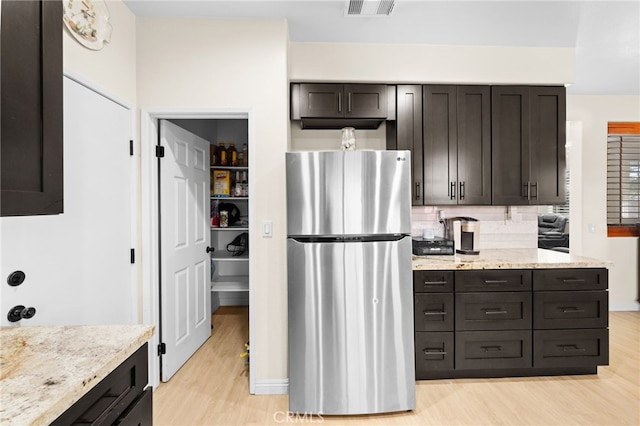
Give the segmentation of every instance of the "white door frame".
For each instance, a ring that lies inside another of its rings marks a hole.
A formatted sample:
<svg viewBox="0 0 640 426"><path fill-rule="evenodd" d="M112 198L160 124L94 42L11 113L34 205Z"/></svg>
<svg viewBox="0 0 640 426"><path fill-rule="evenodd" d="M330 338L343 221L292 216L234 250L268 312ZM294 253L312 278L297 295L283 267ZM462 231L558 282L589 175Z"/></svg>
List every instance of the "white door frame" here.
<svg viewBox="0 0 640 426"><path fill-rule="evenodd" d="M159 224L158 217L158 171L155 147L159 139L158 119L248 119L248 142L254 141L253 132L253 118L252 111L248 109L189 109L173 108L151 109L141 108L140 126L141 140L142 248L142 323L155 325L156 330L150 342L149 365L149 382L155 388L160 384L159 361L156 350L159 343L158 332L160 324L159 307L159 263L158 254L159 250L158 235ZM249 337L252 361L249 365L249 393L255 394L255 386L254 361L258 355L254 337L254 290L255 280L254 267L255 257L250 257L249 264ZM249 217L254 217L254 203L249 203ZM249 173L249 187L252 187L252 178L256 173ZM249 156L249 169L253 167L254 157Z"/></svg>

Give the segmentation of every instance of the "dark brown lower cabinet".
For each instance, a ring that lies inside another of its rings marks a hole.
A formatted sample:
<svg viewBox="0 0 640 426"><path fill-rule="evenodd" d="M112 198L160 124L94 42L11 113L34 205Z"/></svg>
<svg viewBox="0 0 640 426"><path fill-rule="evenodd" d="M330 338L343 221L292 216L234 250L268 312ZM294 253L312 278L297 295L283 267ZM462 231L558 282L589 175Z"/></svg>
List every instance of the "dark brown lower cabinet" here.
<svg viewBox="0 0 640 426"><path fill-rule="evenodd" d="M148 343L145 344L61 415L51 424L55 426L88 425L152 426L152 389L147 387L148 379Z"/></svg>
<svg viewBox="0 0 640 426"><path fill-rule="evenodd" d="M604 268L568 268L562 269L477 270L451 271L414 271L416 380L422 379L583 374L596 374L598 365L608 365L608 271Z"/></svg>

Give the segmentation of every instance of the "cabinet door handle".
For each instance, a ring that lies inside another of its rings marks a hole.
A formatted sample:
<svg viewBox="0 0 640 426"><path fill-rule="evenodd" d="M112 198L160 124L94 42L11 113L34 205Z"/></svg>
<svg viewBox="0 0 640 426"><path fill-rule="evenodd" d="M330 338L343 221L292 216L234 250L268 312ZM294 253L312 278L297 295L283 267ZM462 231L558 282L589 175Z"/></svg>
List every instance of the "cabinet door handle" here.
<svg viewBox="0 0 640 426"><path fill-rule="evenodd" d="M509 282L506 280L484 280L484 284L489 285L495 285L506 284Z"/></svg>
<svg viewBox="0 0 640 426"><path fill-rule="evenodd" d="M424 349L423 351L425 355L446 355L447 353L447 352L440 350L436 350L434 351L427 348L428 349Z"/></svg>
<svg viewBox="0 0 640 426"><path fill-rule="evenodd" d="M583 313L586 311L583 309L579 309L576 307L558 307L558 309L562 311L564 313Z"/></svg>
<svg viewBox="0 0 640 426"><path fill-rule="evenodd" d="M531 183L529 182L527 182L527 200L531 200Z"/></svg>
<svg viewBox="0 0 640 426"><path fill-rule="evenodd" d="M340 92L338 92L338 112L342 113L342 93Z"/></svg>
<svg viewBox="0 0 640 426"><path fill-rule="evenodd" d="M447 281L425 281L424 284L426 286L443 286L447 284Z"/></svg>
<svg viewBox="0 0 640 426"><path fill-rule="evenodd" d="M416 182L415 187L416 187L415 194L415 199L416 201L420 199L420 182Z"/></svg>
<svg viewBox="0 0 640 426"><path fill-rule="evenodd" d="M460 200L463 200L465 197L465 182L460 182L459 186L460 186L459 191L460 197L459 195Z"/></svg>
<svg viewBox="0 0 640 426"><path fill-rule="evenodd" d="M456 198L456 182L450 182L450 199L453 200Z"/></svg>
<svg viewBox="0 0 640 426"><path fill-rule="evenodd" d="M486 352L497 352L502 351L502 347L500 346L481 346L482 349Z"/></svg>
<svg viewBox="0 0 640 426"><path fill-rule="evenodd" d="M348 93L348 113L351 113L351 93Z"/></svg>
<svg viewBox="0 0 640 426"><path fill-rule="evenodd" d="M536 199L537 201L538 197L538 183L536 180L536 182L531 184L532 187L535 187L535 193L532 197Z"/></svg>
<svg viewBox="0 0 640 426"><path fill-rule="evenodd" d="M579 347L575 344L570 344L564 345L560 344L562 345L558 345L558 347L562 348L563 352L584 352L585 350L585 348L581 348Z"/></svg>
<svg viewBox="0 0 640 426"><path fill-rule="evenodd" d="M503 310L498 309L500 308L483 308L481 309L485 311L485 315L490 315L505 314L509 311Z"/></svg>
<svg viewBox="0 0 640 426"><path fill-rule="evenodd" d="M423 311L423 312L425 316L437 316L435 315L441 316L446 315L446 312L444 311L425 311L427 310Z"/></svg>

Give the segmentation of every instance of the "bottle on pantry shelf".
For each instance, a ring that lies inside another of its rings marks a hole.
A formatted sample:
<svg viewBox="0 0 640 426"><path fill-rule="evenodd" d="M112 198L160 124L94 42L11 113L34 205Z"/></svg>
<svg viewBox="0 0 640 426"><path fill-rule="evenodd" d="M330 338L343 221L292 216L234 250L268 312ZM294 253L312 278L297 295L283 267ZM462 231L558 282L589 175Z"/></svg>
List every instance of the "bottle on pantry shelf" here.
<svg viewBox="0 0 640 426"><path fill-rule="evenodd" d="M210 165L212 166L216 165L218 152L218 148L217 145L212 143L211 145L210 143Z"/></svg>
<svg viewBox="0 0 640 426"><path fill-rule="evenodd" d="M224 166L228 165L228 153L223 142L219 142L218 157L218 165L220 165Z"/></svg>
<svg viewBox="0 0 640 426"><path fill-rule="evenodd" d="M239 197L243 196L242 191L242 182L241 178L240 171L236 171L235 176L234 197Z"/></svg>
<svg viewBox="0 0 640 426"><path fill-rule="evenodd" d="M228 164L232 166L238 166L237 150L236 150L234 142L229 142L229 146L227 150Z"/></svg>
<svg viewBox="0 0 640 426"><path fill-rule="evenodd" d="M215 227L219 227L220 216L219 215L219 201L214 199L211 203L211 226Z"/></svg>
<svg viewBox="0 0 640 426"><path fill-rule="evenodd" d="M241 196L246 197L248 197L248 188L247 175L247 171L243 171L242 176L241 192Z"/></svg>
<svg viewBox="0 0 640 426"><path fill-rule="evenodd" d="M242 157L243 161L241 165L244 166L248 166L248 148L247 144L243 144L242 155L243 153Z"/></svg>

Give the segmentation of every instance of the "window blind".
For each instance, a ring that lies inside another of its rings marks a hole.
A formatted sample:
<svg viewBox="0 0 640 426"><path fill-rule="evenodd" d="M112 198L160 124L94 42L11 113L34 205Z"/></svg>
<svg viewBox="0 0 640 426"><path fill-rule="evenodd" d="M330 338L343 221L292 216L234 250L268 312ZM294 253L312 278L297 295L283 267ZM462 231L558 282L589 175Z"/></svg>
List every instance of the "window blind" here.
<svg viewBox="0 0 640 426"><path fill-rule="evenodd" d="M609 135L607 145L607 224L612 225L632 225L640 221L640 135L622 134L624 135Z"/></svg>

